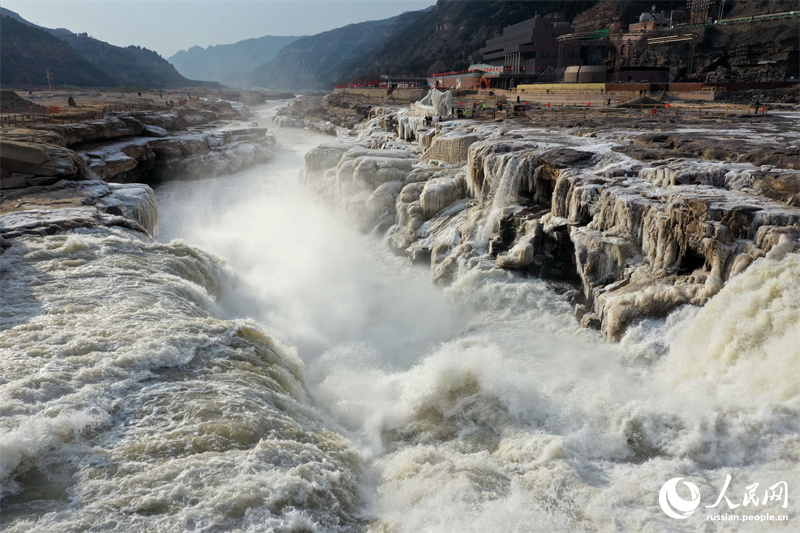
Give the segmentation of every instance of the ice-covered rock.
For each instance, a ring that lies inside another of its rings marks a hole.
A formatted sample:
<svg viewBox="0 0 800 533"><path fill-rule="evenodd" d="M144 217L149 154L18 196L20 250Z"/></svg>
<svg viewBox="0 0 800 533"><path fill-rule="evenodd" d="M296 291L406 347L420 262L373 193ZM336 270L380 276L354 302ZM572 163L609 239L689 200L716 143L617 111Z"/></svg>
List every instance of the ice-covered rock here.
<svg viewBox="0 0 800 533"><path fill-rule="evenodd" d="M128 114L110 115L103 119L64 125L38 125L33 129L17 128L6 131L0 153L2 160L0 187L6 189L52 184L62 179L78 180L100 178L109 181L122 182L141 181L152 182L179 177L210 176L232 171L268 160L274 155L275 137L264 128L233 122L220 122L220 117L241 118L236 111L223 106L221 115L213 110L188 106L167 112L133 111ZM187 124L201 126L187 129Z"/></svg>
<svg viewBox="0 0 800 533"><path fill-rule="evenodd" d="M452 107L452 94L449 90L442 92L432 87L429 92L423 99L416 103L411 105L411 109L422 115L439 116L448 116Z"/></svg>
<svg viewBox="0 0 800 533"><path fill-rule="evenodd" d="M415 164L414 160L407 158L364 156L354 159L353 172L353 184L356 190L364 189L369 190L373 190L381 184L394 181L398 181L402 182Z"/></svg>
<svg viewBox="0 0 800 533"><path fill-rule="evenodd" d="M727 138L694 140L678 134L650 134L633 136L627 131L611 130L589 135L503 123L481 124L474 121L454 121L412 133L414 113L420 106L412 106L410 113L384 113L359 135L358 143L372 147L396 147L376 150L359 146L346 150L334 168L322 171L327 188L334 191L337 203L358 219L363 230L391 225L387 233L389 246L397 252L430 264L436 282L446 283L464 269L500 267L516 269L581 288L572 292L583 309L575 315L584 324L601 327L607 336L618 339L632 321L666 314L681 304L702 305L732 278L762 256L788 254L800 249L800 171L776 166L757 166L736 156L736 150L758 151L749 142L728 143ZM394 144L389 143L386 129L392 118L401 134ZM766 133L754 143L773 147L774 141ZM417 146L425 149L417 164L414 150ZM403 138L417 142L403 145Z"/></svg>
<svg viewBox="0 0 800 533"><path fill-rule="evenodd" d="M275 137L264 128L230 126L161 137L136 137L111 143L88 143L76 151L83 156L89 168L106 181L126 182L137 181L156 181L167 178L185 178L213 176L236 171L270 159L274 156Z"/></svg>
<svg viewBox="0 0 800 533"><path fill-rule="evenodd" d="M429 147L424 153L421 160L426 161L442 161L456 165L462 165L468 161L468 149L474 143L484 138L486 136L470 132L466 132L456 129L435 136L431 138ZM423 143L419 145L424 147Z"/></svg>
<svg viewBox="0 0 800 533"><path fill-rule="evenodd" d="M328 143L317 146L305 154L304 159L304 168L301 174L301 183L308 184L317 183L321 181L324 176L325 171L333 167L337 166L342 157L353 145L341 143Z"/></svg>
<svg viewBox="0 0 800 533"><path fill-rule="evenodd" d="M424 183L425 185L420 195L420 204L424 217L429 218L441 211L457 200L465 197L466 193L465 180L464 173L456 175L446 175L432 178ZM438 174L454 174L446 171Z"/></svg>
<svg viewBox="0 0 800 533"><path fill-rule="evenodd" d="M373 228L385 229L394 224L396 217L396 199L403 187L403 182L388 182L378 186L374 192L368 197L365 203L366 213L366 219L362 226L367 231Z"/></svg>
<svg viewBox="0 0 800 533"><path fill-rule="evenodd" d="M471 196L481 202L500 197L512 201L509 197L520 193L520 188L531 180L538 165L538 145L524 141L505 141L486 140L470 145L468 151L466 186Z"/></svg>
<svg viewBox="0 0 800 533"><path fill-rule="evenodd" d="M335 179L327 183L327 187L333 187L333 191L327 190L323 193L333 197L335 202L340 203L346 202L348 197L363 190L372 191L383 183L394 181L403 181L405 177L412 169L416 161L410 152L403 150L384 150L367 148L357 145L352 146L341 155L336 168Z"/></svg>
<svg viewBox="0 0 800 533"><path fill-rule="evenodd" d="M157 209L154 192L149 186L140 184L110 184L97 180L74 181L62 180L55 184L35 189L20 189L7 194L5 200L13 202L14 210L4 210L0 215L0 238L9 239L25 234L44 235L86 227L101 226L121 226L151 235L155 233L158 223Z"/></svg>
<svg viewBox="0 0 800 533"><path fill-rule="evenodd" d="M424 117L400 116L397 119L397 134L398 138L406 141L415 140L418 138L418 132L425 124Z"/></svg>

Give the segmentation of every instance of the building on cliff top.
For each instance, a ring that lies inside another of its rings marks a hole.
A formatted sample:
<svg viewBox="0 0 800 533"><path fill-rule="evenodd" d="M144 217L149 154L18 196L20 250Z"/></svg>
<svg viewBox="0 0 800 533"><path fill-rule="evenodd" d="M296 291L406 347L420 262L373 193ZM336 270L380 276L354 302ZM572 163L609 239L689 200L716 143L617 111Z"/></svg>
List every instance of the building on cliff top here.
<svg viewBox="0 0 800 533"><path fill-rule="evenodd" d="M471 56L473 63L481 63L494 68L502 68L501 74L495 77L502 88L509 88L521 83L529 83L536 80L540 75L549 70L557 69L559 65L559 46L558 37L573 32L573 25L559 16L542 17L538 16L503 28L502 35L487 40L486 45ZM562 66L582 64L579 46L564 46L561 51L563 56L561 62Z"/></svg>

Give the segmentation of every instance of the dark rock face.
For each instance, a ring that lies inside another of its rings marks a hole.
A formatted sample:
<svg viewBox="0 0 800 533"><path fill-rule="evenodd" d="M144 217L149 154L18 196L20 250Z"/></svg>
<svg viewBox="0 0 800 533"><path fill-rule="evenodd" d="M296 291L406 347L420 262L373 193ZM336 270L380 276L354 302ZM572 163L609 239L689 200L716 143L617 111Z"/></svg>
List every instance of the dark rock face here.
<svg viewBox="0 0 800 533"><path fill-rule="evenodd" d="M561 169L579 167L588 165L593 158L593 154L589 152L576 150L568 148L557 148L542 154L539 158L540 163L548 166L554 169Z"/></svg>
<svg viewBox="0 0 800 533"><path fill-rule="evenodd" d="M690 28L698 36L692 73L685 72L689 57L689 46L647 45L642 41L632 43L633 51L626 57L624 66L677 66L684 69L683 74L708 82L731 82L780 81L799 74L800 62L800 48L798 44L796 19L776 19ZM601 0L575 17L573 22L576 32L585 32L617 27L624 30L644 12L649 12L653 3L648 1L628 0ZM792 0L739 0L726 3L722 19L745 18L764 14L797 11L797 3ZM667 1L656 4L656 8L669 14L672 9L675 23L688 23L687 1ZM586 50L598 60L605 58L598 46ZM716 7L710 14L715 20L720 14Z"/></svg>
<svg viewBox="0 0 800 533"><path fill-rule="evenodd" d="M426 75L430 73L466 69L469 65L469 56L485 45L487 39L501 35L503 27L534 17L538 13L542 15L560 11L568 21L581 11L595 3L591 1L565 2L542 1L532 2L510 1L459 1L439 0L434 7L361 60L362 69L393 75Z"/></svg>

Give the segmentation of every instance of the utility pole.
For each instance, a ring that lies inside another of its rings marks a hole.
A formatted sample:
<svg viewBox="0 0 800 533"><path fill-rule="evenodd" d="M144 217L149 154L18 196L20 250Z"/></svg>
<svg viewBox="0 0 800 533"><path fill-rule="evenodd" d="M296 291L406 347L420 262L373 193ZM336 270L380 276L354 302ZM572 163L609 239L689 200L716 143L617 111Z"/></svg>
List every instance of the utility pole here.
<svg viewBox="0 0 800 533"><path fill-rule="evenodd" d="M46 69L46 76L48 83L49 91L52 91L51 82L53 78L53 74L48 70L50 69Z"/></svg>

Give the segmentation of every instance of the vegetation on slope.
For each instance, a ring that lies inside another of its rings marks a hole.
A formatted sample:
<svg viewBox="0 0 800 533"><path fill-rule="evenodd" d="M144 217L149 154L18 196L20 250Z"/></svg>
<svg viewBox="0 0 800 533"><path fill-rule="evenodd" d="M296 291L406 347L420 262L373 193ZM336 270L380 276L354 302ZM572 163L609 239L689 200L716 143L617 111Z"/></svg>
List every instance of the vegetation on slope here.
<svg viewBox="0 0 800 533"><path fill-rule="evenodd" d="M52 83L82 86L110 86L116 84L114 79L105 72L86 61L77 51L65 42L42 29L24 24L8 16L0 16L0 27L0 83L5 87L47 86L48 82L46 75L48 69L52 74Z"/></svg>

